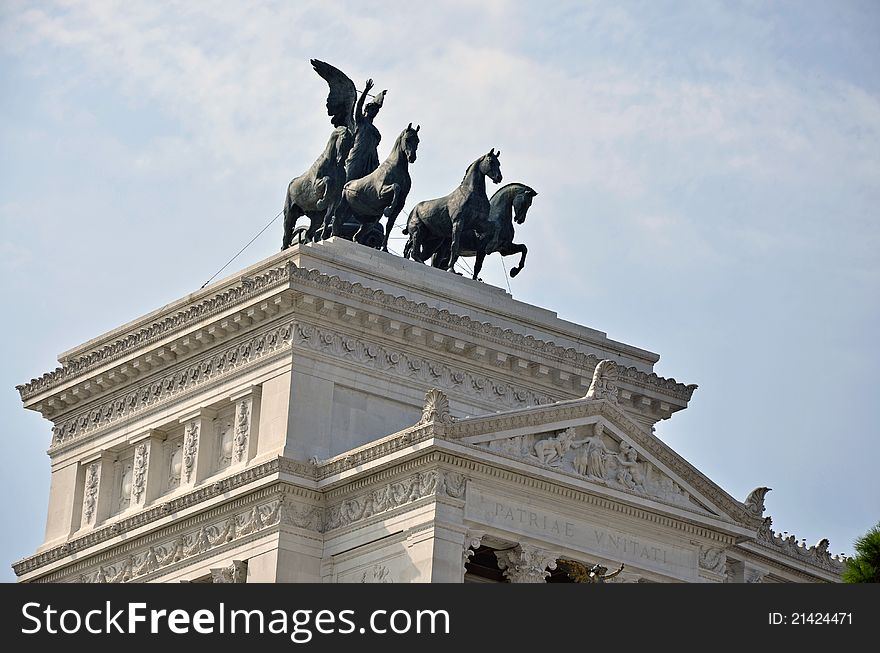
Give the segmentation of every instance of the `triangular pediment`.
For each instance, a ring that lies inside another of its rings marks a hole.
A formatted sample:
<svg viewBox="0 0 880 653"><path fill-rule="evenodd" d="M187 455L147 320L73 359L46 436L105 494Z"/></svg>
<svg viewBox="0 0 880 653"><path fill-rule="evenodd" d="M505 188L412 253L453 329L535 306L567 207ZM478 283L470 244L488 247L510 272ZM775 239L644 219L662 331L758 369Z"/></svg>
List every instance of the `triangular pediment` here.
<svg viewBox="0 0 880 653"><path fill-rule="evenodd" d="M632 496L640 502L648 501L735 523L748 524L752 522L743 505L710 480L667 445L627 416L625 412L609 400L585 398L460 420L447 433L447 437L500 456L529 463L539 470L566 475L593 485L598 490L603 489Z"/></svg>

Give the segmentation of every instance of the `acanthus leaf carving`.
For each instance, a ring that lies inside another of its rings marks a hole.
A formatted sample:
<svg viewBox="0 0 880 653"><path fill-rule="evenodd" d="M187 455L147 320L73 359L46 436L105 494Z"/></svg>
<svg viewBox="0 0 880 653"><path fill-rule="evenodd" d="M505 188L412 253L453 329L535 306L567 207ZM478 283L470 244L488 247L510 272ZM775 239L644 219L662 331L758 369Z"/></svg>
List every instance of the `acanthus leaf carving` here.
<svg viewBox="0 0 880 653"><path fill-rule="evenodd" d="M451 424L454 418L451 415L448 397L438 389L434 388L426 393L423 408L422 417L418 424L424 424L429 422L433 422L443 424Z"/></svg>
<svg viewBox="0 0 880 653"><path fill-rule="evenodd" d="M615 403L618 401L618 381L619 377L618 366L616 362L607 359L599 362L594 369L592 380L586 396L587 398L608 400Z"/></svg>
<svg viewBox="0 0 880 653"><path fill-rule="evenodd" d="M91 524L96 513L97 498L100 479L99 468L99 463L96 462L89 465L86 472L86 477L84 489L83 510L83 514L86 522Z"/></svg>
<svg viewBox="0 0 880 653"><path fill-rule="evenodd" d="M767 487L758 487L748 494L744 504L747 511L751 516L758 518L762 518L765 510L765 495L772 489Z"/></svg>
<svg viewBox="0 0 880 653"><path fill-rule="evenodd" d="M198 421L194 420L188 422L185 428L183 447L183 464L185 480L189 482L194 471L194 467L199 444L199 436L200 426Z"/></svg>
<svg viewBox="0 0 880 653"><path fill-rule="evenodd" d="M550 575L550 571L557 568L557 554L529 545L520 544L509 550L495 552L499 567L503 570L504 576L512 583L544 583Z"/></svg>
<svg viewBox="0 0 880 653"><path fill-rule="evenodd" d="M145 491L146 487L146 478L149 461L149 450L146 442L141 442L136 446L134 455L133 466L133 479L132 492L137 503L140 503L141 497Z"/></svg>

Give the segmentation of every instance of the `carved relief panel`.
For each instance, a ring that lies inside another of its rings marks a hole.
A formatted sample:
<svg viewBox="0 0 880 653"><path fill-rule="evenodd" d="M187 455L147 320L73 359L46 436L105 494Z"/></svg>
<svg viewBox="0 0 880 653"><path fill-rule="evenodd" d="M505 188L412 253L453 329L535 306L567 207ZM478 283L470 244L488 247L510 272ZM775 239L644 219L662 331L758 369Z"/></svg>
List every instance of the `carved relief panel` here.
<svg viewBox="0 0 880 653"><path fill-rule="evenodd" d="M691 508L699 508L684 489L650 462L643 459L633 445L604 428L602 421L558 431L529 434L508 438L490 440L477 445L500 454L525 459L583 477L590 481Z"/></svg>

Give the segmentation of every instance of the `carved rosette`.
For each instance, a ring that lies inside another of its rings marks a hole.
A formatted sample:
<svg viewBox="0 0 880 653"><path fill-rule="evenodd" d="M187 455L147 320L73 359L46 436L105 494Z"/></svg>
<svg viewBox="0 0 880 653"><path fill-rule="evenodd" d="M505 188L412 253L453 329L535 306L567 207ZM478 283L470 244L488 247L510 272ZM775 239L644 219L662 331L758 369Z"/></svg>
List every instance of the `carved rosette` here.
<svg viewBox="0 0 880 653"><path fill-rule="evenodd" d="M183 457L184 475L187 482L190 481L194 469L196 456L198 448L199 432L199 424L195 419L186 425L183 446Z"/></svg>
<svg viewBox="0 0 880 653"><path fill-rule="evenodd" d="M602 360L596 366L593 373L591 384L585 398L600 399L604 399L612 402L617 403L618 399L618 366L614 361L608 360Z"/></svg>
<svg viewBox="0 0 880 653"><path fill-rule="evenodd" d="M247 447L250 429L251 409L252 398L245 398L236 403L235 430L234 445L235 461L240 462L246 458Z"/></svg>
<svg viewBox="0 0 880 653"><path fill-rule="evenodd" d="M445 424L450 424L453 420L450 410L449 401L447 395L435 387L427 393L426 392L422 416L419 424L424 424L430 422Z"/></svg>
<svg viewBox="0 0 880 653"><path fill-rule="evenodd" d="M136 503L140 503L146 488L146 478L148 466L149 450L146 443L142 442L137 445L135 449L133 465L133 479L132 492Z"/></svg>
<svg viewBox="0 0 880 653"><path fill-rule="evenodd" d="M212 579L212 583L246 583L247 579L247 561L235 560L229 566L221 568L213 568L210 570Z"/></svg>
<svg viewBox="0 0 880 653"><path fill-rule="evenodd" d="M95 462L88 466L86 474L83 503L83 513L84 521L89 524L93 523L96 512L97 500L100 478L99 467L99 463Z"/></svg>
<svg viewBox="0 0 880 653"><path fill-rule="evenodd" d="M505 551L495 551L499 566L510 583L544 583L551 573L547 570L557 569L557 556L545 550L532 546L519 544L516 548Z"/></svg>

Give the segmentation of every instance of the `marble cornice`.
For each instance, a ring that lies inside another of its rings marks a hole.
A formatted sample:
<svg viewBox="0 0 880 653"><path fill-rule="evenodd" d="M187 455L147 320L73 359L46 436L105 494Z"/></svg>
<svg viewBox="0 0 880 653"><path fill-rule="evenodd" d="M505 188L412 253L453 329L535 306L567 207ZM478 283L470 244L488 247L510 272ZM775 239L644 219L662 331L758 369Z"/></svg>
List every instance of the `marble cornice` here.
<svg viewBox="0 0 880 653"><path fill-rule="evenodd" d="M445 438L458 439L490 433L523 428L539 429L544 425L602 415L644 448L671 470L686 481L700 493L738 522L757 529L760 522L748 513L744 505L732 497L692 466L658 438L638 425L621 409L610 401L585 399L564 400L553 404L508 411L503 413L460 420L449 426L445 432Z"/></svg>
<svg viewBox="0 0 880 653"><path fill-rule="evenodd" d="M556 362L590 374L600 359L595 354L587 354L527 335L430 306L425 302L414 302L403 296L396 296L314 270L300 268L289 259L281 265L251 278L245 278L211 297L169 315L93 351L67 361L61 367L17 387L23 401L28 401L109 364L139 352L208 319L264 296L270 292L289 288L301 292L309 289L348 298L355 297L361 302L414 319L419 323L430 323L440 327ZM630 367L620 367L620 383L666 395L684 403L688 402L697 385L687 385Z"/></svg>
<svg viewBox="0 0 880 653"><path fill-rule="evenodd" d="M132 531L220 496L280 471L281 467L281 458L276 458L259 465L247 468L242 471L199 487L193 491L154 505L136 513L94 529L82 535L76 536L65 543L19 561L12 565L15 572L19 576L110 540L124 533Z"/></svg>
<svg viewBox="0 0 880 653"><path fill-rule="evenodd" d="M110 393L99 401L91 403L56 422L49 451L52 456L84 442L136 417L141 418L165 408L172 402L187 398L195 392L203 392L217 383L224 382L249 369L255 364L272 361L289 349L291 343L292 323L276 323L268 327L231 341L225 345L159 374L147 376L143 380L115 393Z"/></svg>
<svg viewBox="0 0 880 653"><path fill-rule="evenodd" d="M501 466L482 460L468 458L457 452L439 451L433 454L435 463L453 468L472 482L482 480L500 481L518 488L525 488L545 495L549 495L594 506L616 514L671 528L708 541L716 542L724 546L733 545L733 538L729 535L687 520L664 514L660 514L586 489L579 488L550 479L534 476L505 466Z"/></svg>
<svg viewBox="0 0 880 653"><path fill-rule="evenodd" d="M827 582L839 582L843 568L842 564L835 568L830 568L816 561L802 558L794 558L787 553L764 546L760 539L737 544L734 550L742 554L746 554L748 558L755 559L771 567L779 575L790 574L801 578L803 582L815 582L817 578ZM791 563L798 562L804 567L799 568Z"/></svg>

